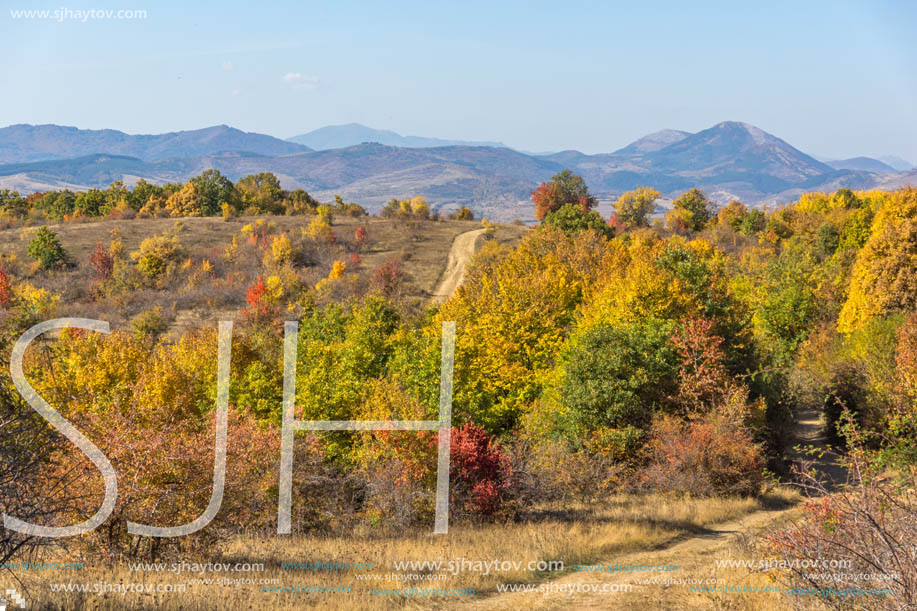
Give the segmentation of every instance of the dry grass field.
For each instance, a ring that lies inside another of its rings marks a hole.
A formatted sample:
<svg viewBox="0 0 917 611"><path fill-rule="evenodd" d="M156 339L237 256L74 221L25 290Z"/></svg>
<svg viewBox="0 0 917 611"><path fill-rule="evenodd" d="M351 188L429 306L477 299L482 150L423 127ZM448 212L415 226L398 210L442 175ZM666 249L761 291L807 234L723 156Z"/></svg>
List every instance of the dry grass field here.
<svg viewBox="0 0 917 611"><path fill-rule="evenodd" d="M211 295L203 291L156 291L138 290L132 295L123 295L110 303L88 303L85 287L90 285L91 271L88 259L99 243L107 246L116 235L121 238L128 253L137 250L144 239L169 232L177 233L191 260L218 262L226 248L243 227L261 219L276 226L276 231L294 236L308 226L314 216L266 216L223 219L210 217L130 219L49 225L76 265L67 270L51 271L31 278L35 285L63 293L59 315L107 319L114 325L122 324L152 305L161 305L168 311L172 330L178 332L219 320L237 319L239 311L244 307L245 286ZM473 221L409 221L368 217L337 216L333 225L334 232L348 240L361 225L367 229L370 239L360 254L363 267L370 270L388 261L399 260L406 275L405 296L423 301L430 299L446 268L449 251L457 235L482 228L481 223ZM0 230L0 255L15 255L26 269L32 261L26 251L31 236L38 227ZM501 243L514 246L528 229L517 225L500 225L492 237Z"/></svg>
<svg viewBox="0 0 917 611"><path fill-rule="evenodd" d="M617 561L654 562L670 545L700 540L690 557L705 558L703 542L717 525L752 518L760 522L780 517L798 497L784 490L776 490L758 499L721 498L698 499L657 495L643 496L615 495L596 505L571 504L542 506L525 522L483 525L453 524L448 535L435 535L419 526L399 532L381 532L371 529L334 536L287 537L271 534L236 537L205 555L189 551L180 561L264 564L264 571L204 574L131 571L125 562L112 567L94 565L89 557L82 571L16 572L33 605L45 609L169 609L191 611L210 609L329 609L340 610L440 608L518 608L510 596L496 592L498 583L542 583L565 578L592 578L592 574L575 571L573 564L610 564ZM446 571L396 571L394 561L456 560L513 561L563 561L565 569L558 571L507 570L488 573L466 569L455 575ZM99 584L182 584L197 578L214 579L213 584L188 584L184 593L119 594L51 593L49 583ZM276 579L276 585L292 589L313 586L352 588L346 592L263 591L261 584L215 585L221 579ZM472 596L372 595L372 588L474 589ZM372 569L319 571L282 568L282 563L372 563ZM544 597L539 593L533 602L563 609L564 597ZM407 581L384 581L386 574L409 575L413 573L422 577ZM44 562L65 562L51 547L44 552ZM667 561L682 565L685 558L670 555ZM382 581L369 581L365 575L383 575ZM654 608L649 601L641 601L646 609ZM430 579L434 575L446 575L441 579ZM669 590L657 596L671 596ZM685 604L704 601L685 600Z"/></svg>

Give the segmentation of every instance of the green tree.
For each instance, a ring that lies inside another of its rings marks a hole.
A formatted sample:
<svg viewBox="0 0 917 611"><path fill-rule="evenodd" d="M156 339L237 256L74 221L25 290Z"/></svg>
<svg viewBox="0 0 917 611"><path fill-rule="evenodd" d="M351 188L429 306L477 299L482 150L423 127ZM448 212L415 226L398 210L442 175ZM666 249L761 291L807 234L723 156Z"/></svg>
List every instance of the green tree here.
<svg viewBox="0 0 917 611"><path fill-rule="evenodd" d="M652 188L646 187L638 187L637 189L623 193L615 204L615 209L619 219L633 226L648 226L648 216L655 208L654 201L660 197L660 193Z"/></svg>
<svg viewBox="0 0 917 611"><path fill-rule="evenodd" d="M19 193L15 191L11 191L6 188L0 191L0 213L6 214L11 216L22 217L26 215L28 211L28 205L24 198L20 197Z"/></svg>
<svg viewBox="0 0 917 611"><path fill-rule="evenodd" d="M98 189L92 189L78 194L74 203L74 209L87 216L99 216L102 212L106 201L106 197L104 192Z"/></svg>
<svg viewBox="0 0 917 611"><path fill-rule="evenodd" d="M282 190L278 179L273 173L267 172L242 177L237 183L236 187L244 207L254 207L263 212L277 212L282 196Z"/></svg>
<svg viewBox="0 0 917 611"><path fill-rule="evenodd" d="M704 228L713 215L711 203L704 193L694 187L673 202L674 210L683 210L687 212L688 228L694 231L699 231Z"/></svg>
<svg viewBox="0 0 917 611"><path fill-rule="evenodd" d="M751 209L742 220L739 229L741 233L751 236L756 234L765 229L767 223L767 219L765 213L758 209Z"/></svg>
<svg viewBox="0 0 917 611"><path fill-rule="evenodd" d="M838 247L840 242L840 235L836 226L830 222L824 222L819 226L816 234L818 247L823 254L830 256L834 254Z"/></svg>
<svg viewBox="0 0 917 611"><path fill-rule="evenodd" d="M27 247L27 253L31 257L39 262L41 269L48 269L64 265L69 261L69 256L61 245L57 234L45 226L41 226L37 231Z"/></svg>
<svg viewBox="0 0 917 611"><path fill-rule="evenodd" d="M50 218L58 221L63 220L64 217L73 213L75 208L76 194L68 190L46 193L35 202L34 207L48 215Z"/></svg>
<svg viewBox="0 0 917 611"><path fill-rule="evenodd" d="M215 216L220 214L223 202L233 206L235 202L235 190L232 182L215 169L208 169L198 176L191 179L191 183L195 185L199 202L200 214L204 216Z"/></svg>
<svg viewBox="0 0 917 611"><path fill-rule="evenodd" d="M162 194L163 190L160 186L152 184L142 179L135 184L128 200L130 207L138 212L149 200L153 196L163 197L165 199Z"/></svg>
<svg viewBox="0 0 917 611"><path fill-rule="evenodd" d="M543 225L557 227L567 233L574 233L585 230L593 230L609 238L614 237L614 231L595 210L584 211L578 204L566 204L558 210L548 213L543 221Z"/></svg>
<svg viewBox="0 0 917 611"><path fill-rule="evenodd" d="M668 340L674 323L651 320L618 326L600 324L585 331L571 339L561 356L562 381L560 385L560 399L566 413L571 414L577 432L603 428L624 429L628 427L647 428L654 413L662 408L665 397L674 390L678 369L678 357Z"/></svg>

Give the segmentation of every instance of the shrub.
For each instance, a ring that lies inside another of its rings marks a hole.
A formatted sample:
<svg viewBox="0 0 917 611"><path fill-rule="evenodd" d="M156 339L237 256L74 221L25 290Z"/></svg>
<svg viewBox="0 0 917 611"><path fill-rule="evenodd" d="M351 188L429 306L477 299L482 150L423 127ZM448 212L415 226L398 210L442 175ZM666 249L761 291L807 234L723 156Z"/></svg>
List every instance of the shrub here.
<svg viewBox="0 0 917 611"><path fill-rule="evenodd" d="M817 244L820 251L825 255L829 256L834 254L838 247L840 242L840 235L837 228L833 223L825 222L820 225L817 230Z"/></svg>
<svg viewBox="0 0 917 611"><path fill-rule="evenodd" d="M437 435L433 433L375 431L364 443L361 453L361 461L367 466L373 498L371 518L379 518L381 514L394 519L399 524L428 518L433 506L436 475ZM470 422L451 429L450 478L450 510L453 515L493 517L511 509L512 469L508 456L482 428ZM417 413L420 405L407 406L407 410Z"/></svg>
<svg viewBox="0 0 917 611"><path fill-rule="evenodd" d="M913 532L917 532L917 497L912 484L917 476L913 468L906 468L896 476L883 472L885 467L870 453L858 447L842 463L848 474L846 486L831 491L821 478L807 469L801 469L802 484L813 498L802 505L802 519L793 521L783 530L764 536L765 549L787 563L790 570L780 574L784 587L836 591L880 589L884 595L859 597L855 605L839 597L832 608L843 609L851 608L892 610L913 608L917 603L917 556L914 552ZM823 573L792 564L792 560L813 557L850 562L841 570Z"/></svg>
<svg viewBox="0 0 917 611"><path fill-rule="evenodd" d="M371 280L371 288L383 296L388 299L394 298L401 295L405 281L405 276L400 262L396 260L391 260L380 265L374 270Z"/></svg>
<svg viewBox="0 0 917 611"><path fill-rule="evenodd" d="M103 246L101 242L97 242L95 251L89 255L89 263L94 269L97 281L103 282L111 278L114 267L114 259L108 250Z"/></svg>
<svg viewBox="0 0 917 611"><path fill-rule="evenodd" d="M243 314L247 319L257 322L268 322L277 318L280 313L280 302L284 293L283 282L279 276L268 276L267 281L260 275L254 284L246 290L246 302L248 307L243 310Z"/></svg>
<svg viewBox="0 0 917 611"><path fill-rule="evenodd" d="M13 293L12 284L9 273L6 270L4 266L0 263L0 307L7 308L11 307L13 300Z"/></svg>
<svg viewBox="0 0 917 611"><path fill-rule="evenodd" d="M159 280L168 275L185 255L185 251L177 237L161 235L145 239L141 242L139 250L131 253L131 257L137 262L137 266L142 275L149 280Z"/></svg>
<svg viewBox="0 0 917 611"><path fill-rule="evenodd" d="M687 228L694 231L699 231L705 227L709 220L713 217L712 204L703 192L695 188L684 194L673 202L673 210L687 213L680 217L685 223Z"/></svg>
<svg viewBox="0 0 917 611"><path fill-rule="evenodd" d="M163 315L161 306L142 312L131 320L131 327L134 334L139 340L150 336L154 341L168 329L168 322Z"/></svg>
<svg viewBox="0 0 917 611"><path fill-rule="evenodd" d="M461 427L453 427L451 435L450 484L454 503L461 506L464 510L477 515L492 516L501 511L506 509L511 485L512 470L507 456L482 427L469 422Z"/></svg>
<svg viewBox="0 0 917 611"><path fill-rule="evenodd" d="M648 489L705 496L724 495L756 496L760 493L764 480L763 472L764 462L760 449L753 443L749 435L728 418L716 412L712 412L700 418L686 422L672 417L661 418L654 424L652 437L649 444L649 461L639 475L639 485Z"/></svg>
<svg viewBox="0 0 917 611"><path fill-rule="evenodd" d="M356 230L354 234L354 241L357 249L361 249L366 243L368 239L368 232L364 226L360 225Z"/></svg>
<svg viewBox="0 0 917 611"><path fill-rule="evenodd" d="M676 401L688 411L706 411L721 401L728 387L728 373L725 366L726 355L723 349L723 339L713 333L713 321L705 318L689 318L673 330L669 340L670 344L676 351L680 359L678 374L678 390L675 396Z"/></svg>
<svg viewBox="0 0 917 611"><path fill-rule="evenodd" d="M271 245L271 253L274 264L279 265L292 262L294 258L295 252L291 241L286 234L282 234L273 238Z"/></svg>
<svg viewBox="0 0 917 611"><path fill-rule="evenodd" d="M616 216L625 223L634 226L648 226L647 218L655 210L655 202L660 196L660 192L648 187L638 187L637 189L623 193L615 203Z"/></svg>
<svg viewBox="0 0 917 611"><path fill-rule="evenodd" d="M844 421L844 414L849 413L859 424L863 423L867 401L865 389L867 383L865 374L855 365L848 362L835 365L828 387L824 391L824 403L823 407L825 423L825 433L828 443L835 448L842 449L846 447L846 442L839 428Z"/></svg>
<svg viewBox="0 0 917 611"><path fill-rule="evenodd" d="M455 218L458 220L465 220L470 221L474 220L474 214L472 210L466 206L462 206L455 214Z"/></svg>
<svg viewBox="0 0 917 611"><path fill-rule="evenodd" d="M39 262L41 269L45 270L65 265L68 263L69 259L68 255L61 245L57 234L45 226L41 226L37 231L27 247L27 253L31 257Z"/></svg>
<svg viewBox="0 0 917 611"><path fill-rule="evenodd" d="M758 209L751 209L743 219L739 227L740 232L746 235L752 236L764 230L767 222L766 216L764 212Z"/></svg>

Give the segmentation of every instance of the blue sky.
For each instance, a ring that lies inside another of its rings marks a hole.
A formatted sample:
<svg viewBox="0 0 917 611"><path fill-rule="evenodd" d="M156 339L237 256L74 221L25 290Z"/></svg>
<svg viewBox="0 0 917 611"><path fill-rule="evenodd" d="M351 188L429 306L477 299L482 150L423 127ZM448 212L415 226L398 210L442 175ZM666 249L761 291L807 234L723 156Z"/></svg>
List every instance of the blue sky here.
<svg viewBox="0 0 917 611"><path fill-rule="evenodd" d="M751 122L811 154L835 157L895 154L917 163L917 40L911 31L917 20L917 3L884 1L728 2L538 2L465 1L375 2L215 2L124 0L75 4L0 0L1 82L5 83L0 123L52 123L144 133L192 129L221 123L285 138L329 124L357 122L410 135L498 141L529 151L572 149L607 153L646 133L669 127L696 132L724 119ZM11 9L147 10L145 20L94 19L12 19Z"/></svg>

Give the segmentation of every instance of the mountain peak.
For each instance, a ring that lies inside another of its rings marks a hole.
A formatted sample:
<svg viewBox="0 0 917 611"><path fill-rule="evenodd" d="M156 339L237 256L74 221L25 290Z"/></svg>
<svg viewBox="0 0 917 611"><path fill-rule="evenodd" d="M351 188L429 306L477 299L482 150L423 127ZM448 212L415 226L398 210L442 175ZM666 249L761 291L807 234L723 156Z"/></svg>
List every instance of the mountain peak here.
<svg viewBox="0 0 917 611"><path fill-rule="evenodd" d="M704 131L709 131L713 130L724 131L739 133L746 133L758 144L763 144L771 140L779 140L778 138L753 125L744 122L736 121L723 121Z"/></svg>
<svg viewBox="0 0 917 611"><path fill-rule="evenodd" d="M657 151L683 139L691 135L689 132L670 129L664 129L645 136L612 153L615 155L625 155L649 153Z"/></svg>
<svg viewBox="0 0 917 611"><path fill-rule="evenodd" d="M651 160L656 168L671 171L682 171L686 168L706 168L709 174L741 174L756 173L767 174L784 181L798 181L834 171L831 167L805 154L779 138L753 125L735 121L726 121L684 138L654 153Z"/></svg>

